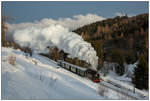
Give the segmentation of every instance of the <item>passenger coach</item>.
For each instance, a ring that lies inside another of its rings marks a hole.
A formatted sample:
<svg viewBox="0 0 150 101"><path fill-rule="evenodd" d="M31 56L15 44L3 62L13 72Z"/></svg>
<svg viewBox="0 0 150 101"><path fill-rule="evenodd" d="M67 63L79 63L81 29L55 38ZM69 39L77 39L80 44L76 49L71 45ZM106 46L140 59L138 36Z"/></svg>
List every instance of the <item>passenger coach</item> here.
<svg viewBox="0 0 150 101"><path fill-rule="evenodd" d="M73 72L74 73L83 77L87 77L92 80L92 81L98 83L96 82L100 82L99 75L97 72L90 69L80 67L69 63L62 60L58 60L57 64L58 62L58 66L62 67L68 70L69 71Z"/></svg>

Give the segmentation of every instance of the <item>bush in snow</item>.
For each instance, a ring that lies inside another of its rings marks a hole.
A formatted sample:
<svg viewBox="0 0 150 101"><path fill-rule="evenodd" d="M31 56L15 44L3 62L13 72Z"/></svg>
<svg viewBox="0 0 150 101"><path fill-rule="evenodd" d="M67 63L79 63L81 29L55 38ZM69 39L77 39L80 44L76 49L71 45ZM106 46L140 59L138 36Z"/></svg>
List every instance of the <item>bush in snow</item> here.
<svg viewBox="0 0 150 101"><path fill-rule="evenodd" d="M53 87L55 84L57 80L57 78L53 77L52 76L49 80L49 86Z"/></svg>
<svg viewBox="0 0 150 101"><path fill-rule="evenodd" d="M36 60L32 60L32 61L36 66L38 62Z"/></svg>
<svg viewBox="0 0 150 101"><path fill-rule="evenodd" d="M108 93L108 88L105 87L101 85L99 85L98 89L98 93L103 96L104 96L107 91Z"/></svg>
<svg viewBox="0 0 150 101"><path fill-rule="evenodd" d="M9 63L13 65L15 65L16 59L15 55L11 54L8 59Z"/></svg>
<svg viewBox="0 0 150 101"><path fill-rule="evenodd" d="M121 100L125 100L129 99L128 96L123 93L117 93L118 99Z"/></svg>

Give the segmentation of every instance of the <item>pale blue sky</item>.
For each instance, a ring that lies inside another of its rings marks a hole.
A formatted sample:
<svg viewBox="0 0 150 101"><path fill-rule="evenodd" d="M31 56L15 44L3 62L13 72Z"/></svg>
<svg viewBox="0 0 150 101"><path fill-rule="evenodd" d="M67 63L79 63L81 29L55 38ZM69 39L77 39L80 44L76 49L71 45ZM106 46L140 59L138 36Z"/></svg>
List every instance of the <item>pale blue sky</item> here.
<svg viewBox="0 0 150 101"><path fill-rule="evenodd" d="M148 13L148 2L144 1L132 1L134 2L128 1L121 2L117 1L116 2L112 1L94 1L96 2L90 1L50 1L42 2L44 1L38 2L31 2L15 1L17 2L13 1L6 2L2 1L2 10L6 13L4 14L13 16L16 20L16 21L12 23L29 22L42 19L45 18L51 18L55 19L68 17L72 17L74 15L84 14L83 15L90 13L95 14L102 16L106 18L110 18L114 17L117 12L122 13L126 13L130 15L136 15L144 13Z"/></svg>

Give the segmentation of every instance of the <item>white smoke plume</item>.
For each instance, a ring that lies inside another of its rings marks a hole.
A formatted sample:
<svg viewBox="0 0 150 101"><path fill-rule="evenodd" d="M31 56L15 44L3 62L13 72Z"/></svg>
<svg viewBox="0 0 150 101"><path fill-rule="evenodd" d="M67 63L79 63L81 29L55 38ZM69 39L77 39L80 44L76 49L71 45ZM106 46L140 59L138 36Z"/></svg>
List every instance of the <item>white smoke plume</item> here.
<svg viewBox="0 0 150 101"><path fill-rule="evenodd" d="M85 23L85 22L89 24L91 22L92 24L92 18L90 17L89 21L87 16L87 18L86 20L82 15L78 16L74 16L74 20L73 18L72 20L68 18L62 19L64 20L60 19L57 21L55 21L51 19L44 19L40 21L37 21L33 23L29 23L13 24L8 24L9 28L9 32L13 33L13 37L15 41L16 42L22 46L26 46L29 47L35 52L41 53L42 52L48 52L47 46L55 46L59 49L62 50L67 53L73 58L77 57L81 60L83 60L91 64L91 67L90 68L94 70L97 70L98 62L98 58L94 49L91 45L91 44L86 42L82 39L83 38L76 33L69 31L84 25ZM73 23L78 23L75 28ZM102 20L100 16L96 19ZM88 16L92 16L93 15L88 15ZM77 20L75 20L76 17Z"/></svg>
<svg viewBox="0 0 150 101"><path fill-rule="evenodd" d="M14 40L19 44L22 46L27 46L31 48L34 52L41 52L48 51L47 46L56 46L61 50L62 50L67 53L69 53L69 54L72 58L77 57L81 60L85 60L86 62L91 64L91 69L96 70L97 70L96 68L98 64L98 58L96 55L96 51L92 48L91 44L88 43L83 40L82 37L73 32L69 32L69 30L65 28L60 25L52 25L44 28L32 26L33 27L28 27L24 29L16 30L14 34Z"/></svg>

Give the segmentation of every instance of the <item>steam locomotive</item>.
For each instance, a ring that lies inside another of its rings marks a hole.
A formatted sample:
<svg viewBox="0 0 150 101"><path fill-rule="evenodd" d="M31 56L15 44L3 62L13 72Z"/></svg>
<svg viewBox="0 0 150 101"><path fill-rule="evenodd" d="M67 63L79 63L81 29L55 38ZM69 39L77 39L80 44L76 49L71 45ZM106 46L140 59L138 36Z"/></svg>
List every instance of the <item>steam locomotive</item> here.
<svg viewBox="0 0 150 101"><path fill-rule="evenodd" d="M83 77L87 77L91 80L96 83L100 82L99 75L97 72L97 71L92 70L87 68L83 68L69 63L62 60L58 60L57 63L58 66L63 67L63 68L76 74Z"/></svg>

